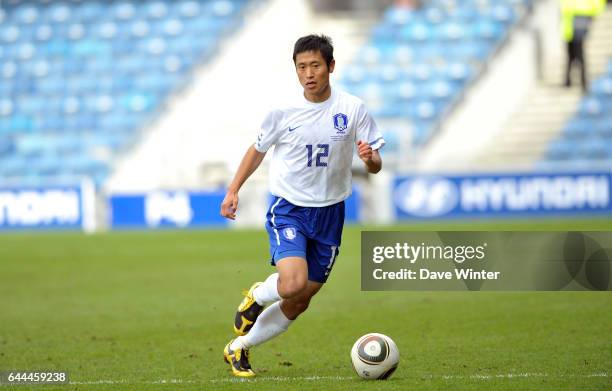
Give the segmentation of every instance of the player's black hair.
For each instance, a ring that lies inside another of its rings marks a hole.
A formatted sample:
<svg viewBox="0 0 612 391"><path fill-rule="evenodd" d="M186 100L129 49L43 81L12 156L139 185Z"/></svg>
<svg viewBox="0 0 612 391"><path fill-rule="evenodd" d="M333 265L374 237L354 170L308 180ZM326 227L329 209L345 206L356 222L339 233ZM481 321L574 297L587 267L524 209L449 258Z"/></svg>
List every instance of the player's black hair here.
<svg viewBox="0 0 612 391"><path fill-rule="evenodd" d="M333 47L331 38L323 34L319 35L309 35L299 38L294 45L293 60L295 65L297 55L304 52L311 51L319 51L324 59L329 69L329 67L333 59Z"/></svg>

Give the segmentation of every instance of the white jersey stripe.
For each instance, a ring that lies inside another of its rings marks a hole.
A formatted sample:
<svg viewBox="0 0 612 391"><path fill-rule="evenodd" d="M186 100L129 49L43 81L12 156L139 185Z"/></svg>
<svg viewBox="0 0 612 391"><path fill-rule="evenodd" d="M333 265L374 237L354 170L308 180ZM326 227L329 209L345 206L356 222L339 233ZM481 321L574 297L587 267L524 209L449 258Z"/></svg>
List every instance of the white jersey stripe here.
<svg viewBox="0 0 612 391"><path fill-rule="evenodd" d="M336 256L336 252L337 246L330 246L332 255L331 256L325 275L329 275L335 261Z"/></svg>
<svg viewBox="0 0 612 391"><path fill-rule="evenodd" d="M272 226L276 236L277 245L280 245L280 240L278 232L276 228L275 221L275 216L274 211L275 207L279 204L282 199L280 196L278 199L273 205L270 210L271 214L272 214L271 221Z"/></svg>

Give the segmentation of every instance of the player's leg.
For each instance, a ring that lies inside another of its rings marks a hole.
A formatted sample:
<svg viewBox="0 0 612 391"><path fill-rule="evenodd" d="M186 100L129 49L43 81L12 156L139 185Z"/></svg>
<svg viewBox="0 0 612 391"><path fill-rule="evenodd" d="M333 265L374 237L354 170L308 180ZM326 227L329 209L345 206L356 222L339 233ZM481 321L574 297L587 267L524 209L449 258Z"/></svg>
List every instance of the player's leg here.
<svg viewBox="0 0 612 391"><path fill-rule="evenodd" d="M277 196L271 203L267 214L266 229L269 238L271 262L275 267L277 261L287 258L306 258L306 238L302 232L299 215L302 209ZM266 305L276 302L281 299L280 290L284 289L288 284L281 284L281 280L290 282L288 276L281 279L278 273L273 273L263 282L257 282L253 284L238 307L234 321L234 331L239 336L247 335Z"/></svg>
<svg viewBox="0 0 612 391"><path fill-rule="evenodd" d="M313 214L315 218L310 221L311 225L308 231L314 233L307 241L306 249L307 269L301 269L302 274L290 273L295 278L298 283L288 283L286 292L280 293L283 298L280 304L282 310L288 319L294 320L307 309L313 296L317 293L328 279L339 251L345 211L344 201L336 204L321 208L317 208ZM306 271L307 275L307 285L303 288L303 275Z"/></svg>
<svg viewBox="0 0 612 391"><path fill-rule="evenodd" d="M566 47L567 55L567 59L565 77L565 86L570 88L571 84L571 76L572 64L574 61L574 45L573 40L568 42L567 43Z"/></svg>
<svg viewBox="0 0 612 391"><path fill-rule="evenodd" d="M274 303L282 298L286 298L294 296L304 289L307 281L307 270L306 261L300 257L290 256L278 261L277 266L278 272L272 274L263 282L256 282L246 294L237 311L234 324L234 329L237 335L242 336L248 333L266 305Z"/></svg>
<svg viewBox="0 0 612 391"><path fill-rule="evenodd" d="M322 282L308 281L308 274L306 262L303 258L286 258L276 264L280 275L279 284L283 292L292 295L276 302L264 310L248 334L239 337L227 344L226 351L233 352L242 352L242 362L234 360L236 369L232 369L235 375L240 376L245 370L240 368L248 367L248 372L252 373L248 358L248 350L252 347L262 344L285 332L294 320L307 309L312 297L320 290L323 284ZM283 281L283 276L287 276L285 287L280 281Z"/></svg>
<svg viewBox="0 0 612 391"><path fill-rule="evenodd" d="M308 307L313 296L319 292L323 285L322 283L312 281L308 281L305 288L296 295L294 296L280 301L280 306L281 310L286 317L292 321L296 319L301 313L305 312Z"/></svg>
<svg viewBox="0 0 612 391"><path fill-rule="evenodd" d="M337 245L329 245L310 240L307 243L307 253L308 261L300 257L288 257L278 260L276 264L279 276L278 284L280 297L284 297L280 302L276 302L264 310L248 334L238 337L231 343L230 348L235 350L242 349L247 350L252 347L263 343L285 332L294 320L307 309L313 296L319 291L329 276L339 251Z"/></svg>
<svg viewBox="0 0 612 391"><path fill-rule="evenodd" d="M272 339L285 332L296 318L307 309L311 299L321 288L323 284L315 282L308 281L304 289L289 299L284 299L271 305L264 310L251 330L247 335L236 338L231 346L235 348L249 349L264 343Z"/></svg>
<svg viewBox="0 0 612 391"><path fill-rule="evenodd" d="M289 295L297 300L288 305L289 317L281 308L281 304L278 300L262 311L249 328L248 332L231 341L227 345L224 350L224 357L226 362L230 363L233 375L241 377L250 377L255 375L251 368L248 358L248 352L251 347L261 344L277 336L286 331L292 322L305 308L302 303L308 303L312 295L318 291L319 287L311 288L308 281L308 268L306 260L302 257L290 256L275 261L278 272L276 274L277 295ZM309 287L313 291L308 298L305 292ZM272 280L269 276L268 280Z"/></svg>
<svg viewBox="0 0 612 391"><path fill-rule="evenodd" d="M278 293L281 298L286 299L297 296L304 290L306 289L308 281L308 264L306 259L306 250L302 256L296 256L286 257L277 261L276 265L279 277L278 282ZM306 245L306 238L304 242Z"/></svg>
<svg viewBox="0 0 612 391"><path fill-rule="evenodd" d="M266 305L276 302L282 297L290 297L295 295L305 287L308 277L308 268L306 262L306 237L294 227L283 227L279 236L277 228L271 232L271 244L272 262L276 265L278 272L271 275L262 283L258 282L252 286L239 306L234 318L234 331L239 337L248 334Z"/></svg>
<svg viewBox="0 0 612 391"><path fill-rule="evenodd" d="M307 242L307 269L301 269L299 274L295 272L291 274L299 283L288 283L286 286L289 294L282 294L283 300L279 303L283 312L288 319L294 320L307 309L313 296L318 293L327 280L332 270L334 263L339 252L338 245L329 245L310 238ZM306 279L302 276L306 273ZM305 284L302 281L307 280ZM297 266L296 262L293 266Z"/></svg>
<svg viewBox="0 0 612 391"><path fill-rule="evenodd" d="M328 277L338 253L337 246L330 246L323 244L312 243L307 254L313 258L313 262L307 262L304 258L290 257L277 261L279 291L283 299L272 304L263 311L248 333L233 340L226 347L224 353L226 361L232 365L232 371L236 376L247 377L255 376L248 360L248 352L250 348L264 343L285 332L296 318L307 309L313 296L319 291Z"/></svg>
<svg viewBox="0 0 612 391"><path fill-rule="evenodd" d="M263 342L287 330L291 322L280 310L278 301L279 297L279 273L273 273L262 283L255 283L247 293L236 314L234 328L239 337L229 342L224 349L224 360L231 365L232 372L235 376L244 377L256 376L250 365L248 354L250 347ZM264 310L265 301L258 301L265 295L278 299ZM306 262L298 257L298 261Z"/></svg>
<svg viewBox="0 0 612 391"><path fill-rule="evenodd" d="M266 278L266 280L255 289L253 291L253 297L258 304L265 306L273 303L281 299L279 292L279 275L277 271Z"/></svg>
<svg viewBox="0 0 612 391"><path fill-rule="evenodd" d="M337 255L344 218L344 202L328 207L315 210L317 231L322 234L322 243L312 239L307 239L303 232L299 221L292 219L290 213L302 213L299 209L285 202L289 213L284 213L281 207L278 215L273 215L274 207L269 211L267 227L270 239L272 262L277 267L278 275L268 277L267 282L252 289L253 301L260 305L264 305L261 297L267 295L263 290L270 290L272 298L283 297L282 301L273 303L254 319L248 334L238 337L227 345L224 353L226 360L231 363L234 376L254 376L248 361L248 349L272 339L287 330L292 321L307 309L311 299L320 289L327 279ZM232 356L232 352L240 352L239 356ZM326 245L330 241L338 245ZM259 298L262 302L258 303L255 297ZM277 201L274 205L281 204Z"/></svg>
<svg viewBox="0 0 612 391"><path fill-rule="evenodd" d="M270 304L281 299L278 292L278 273L273 273L262 282L257 282L252 285L248 291L244 293L245 297L239 305L234 320L234 331L239 337L248 333L266 305Z"/></svg>
<svg viewBox="0 0 612 391"><path fill-rule="evenodd" d="M259 316L248 333L236 339L232 346L235 348L242 347L247 349L266 341L285 331L296 316L291 317L284 314L281 310L280 303L277 301L265 309ZM286 298L300 297L303 292L308 287L308 266L306 261L303 257L293 256L289 256L276 261L276 265L278 272L277 292L280 297Z"/></svg>
<svg viewBox="0 0 612 391"><path fill-rule="evenodd" d="M224 350L224 358L231 365L232 373L237 376L246 377L255 376L248 360L248 349L252 346L262 343L274 337L287 330L291 322L281 311L278 301L282 294L293 294L302 287L306 285L307 278L306 249L306 238L299 229L299 225L290 225L293 221L285 213L277 219L269 212L267 228L270 241L270 249L273 265L277 266L278 273L274 273L262 283L257 283L252 286L239 308L235 318L234 328L239 337L229 343ZM263 310L265 304L276 302ZM249 342L251 337L254 342Z"/></svg>
<svg viewBox="0 0 612 391"><path fill-rule="evenodd" d="M317 209L312 230L318 233L314 238L307 239L305 243L306 252L305 257L289 257L281 259L276 263L279 274L278 287L278 293L282 299L278 306L279 312L275 306L275 311L284 316L280 323L290 325L286 321L293 321L307 309L313 296L319 291L330 275L339 251L344 219L344 203L342 202L331 206ZM243 340L247 346L253 346L270 339L266 337L260 341L259 336L250 335Z"/></svg>

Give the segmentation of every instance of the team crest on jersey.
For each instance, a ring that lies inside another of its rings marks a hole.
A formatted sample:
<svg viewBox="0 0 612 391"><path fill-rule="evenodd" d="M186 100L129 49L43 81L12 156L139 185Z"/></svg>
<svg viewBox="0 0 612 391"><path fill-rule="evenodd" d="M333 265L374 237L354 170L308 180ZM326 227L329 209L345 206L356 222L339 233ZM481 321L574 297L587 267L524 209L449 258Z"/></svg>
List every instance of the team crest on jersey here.
<svg viewBox="0 0 612 391"><path fill-rule="evenodd" d="M333 116L334 125L335 129L337 129L338 133L344 133L348 126L348 118L345 114L341 113L337 114Z"/></svg>
<svg viewBox="0 0 612 391"><path fill-rule="evenodd" d="M291 227L290 227L283 229L283 235L286 239L291 240L295 239L296 235L296 231L295 228Z"/></svg>

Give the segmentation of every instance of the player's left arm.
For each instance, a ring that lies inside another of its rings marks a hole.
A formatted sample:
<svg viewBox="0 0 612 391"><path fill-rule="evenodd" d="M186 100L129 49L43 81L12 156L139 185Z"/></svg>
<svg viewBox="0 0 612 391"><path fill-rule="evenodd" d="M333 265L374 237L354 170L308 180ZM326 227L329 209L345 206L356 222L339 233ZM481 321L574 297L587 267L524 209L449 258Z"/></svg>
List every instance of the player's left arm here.
<svg viewBox="0 0 612 391"><path fill-rule="evenodd" d="M382 159L378 151L372 149L371 145L364 141L358 139L357 143L358 151L358 155L365 164L367 171L374 174L379 172L382 167Z"/></svg>

